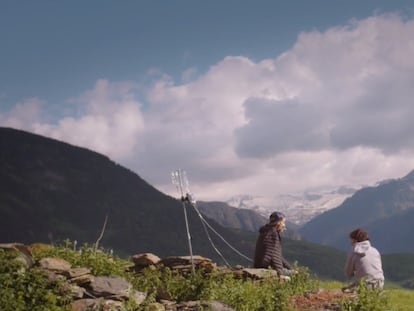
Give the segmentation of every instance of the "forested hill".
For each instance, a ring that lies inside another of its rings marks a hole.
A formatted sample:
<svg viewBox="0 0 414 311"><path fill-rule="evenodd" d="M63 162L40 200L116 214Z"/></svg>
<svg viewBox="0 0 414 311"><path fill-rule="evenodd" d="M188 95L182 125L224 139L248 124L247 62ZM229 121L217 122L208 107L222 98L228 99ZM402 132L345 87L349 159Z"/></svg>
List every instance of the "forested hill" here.
<svg viewBox="0 0 414 311"><path fill-rule="evenodd" d="M44 242L56 242L66 238L83 243L95 243L102 228L107 214L108 222L100 245L127 254L146 252L153 252L161 256L184 255L189 253L182 203L162 193L150 185L135 173L115 163L101 154L54 140L22 131L6 128L0 128L0 235L2 242L18 241L23 243ZM194 253L219 260L208 240L198 217L192 209L188 207L188 215ZM246 236L247 241L241 240L237 233L222 227L212 221L212 225L231 242L239 246L241 251L252 254L255 237L253 233ZM233 258L235 263L248 264L237 254L238 258ZM222 251L225 255L234 257L233 251Z"/></svg>

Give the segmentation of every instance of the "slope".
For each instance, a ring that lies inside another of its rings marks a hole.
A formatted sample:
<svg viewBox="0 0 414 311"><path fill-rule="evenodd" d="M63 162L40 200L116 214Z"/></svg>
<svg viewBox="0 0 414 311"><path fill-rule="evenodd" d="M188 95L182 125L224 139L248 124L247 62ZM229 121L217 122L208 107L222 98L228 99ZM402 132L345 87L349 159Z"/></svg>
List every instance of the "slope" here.
<svg viewBox="0 0 414 311"><path fill-rule="evenodd" d="M414 252L411 236L413 232L414 218L414 171L402 178L385 182L375 187L368 187L360 190L338 207L322 214L303 226L300 231L303 237L310 241L339 248L345 250L349 247L349 243L348 235L351 230L360 227L366 228L370 233L373 243L383 252Z"/></svg>
<svg viewBox="0 0 414 311"><path fill-rule="evenodd" d="M8 128L0 128L0 236L3 242L18 241L22 243L44 242L55 243L66 238L83 243L92 243L96 241L107 214L108 221L101 245L108 248L112 248L123 254L131 254L145 252L153 252L161 256L184 255L189 254L182 203L158 191L134 173L98 153L40 136ZM188 215L194 253L220 261L207 239L196 213L189 207ZM212 222L212 225L228 239L243 245L247 254L251 254L255 237L252 235L249 242L242 241L232 232ZM225 256L233 256L235 263L247 264L243 259L239 262L232 252L224 250ZM221 242L217 241L219 247Z"/></svg>

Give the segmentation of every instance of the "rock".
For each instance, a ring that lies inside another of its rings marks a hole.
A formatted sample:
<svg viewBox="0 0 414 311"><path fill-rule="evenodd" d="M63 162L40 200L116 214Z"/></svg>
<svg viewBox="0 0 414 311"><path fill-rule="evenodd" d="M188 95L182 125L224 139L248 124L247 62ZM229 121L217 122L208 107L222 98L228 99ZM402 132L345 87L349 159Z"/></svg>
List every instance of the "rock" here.
<svg viewBox="0 0 414 311"><path fill-rule="evenodd" d="M243 275L246 277L254 279L261 279L271 277L278 277L278 275L277 271L269 269L257 268L245 268L241 271L243 271Z"/></svg>
<svg viewBox="0 0 414 311"><path fill-rule="evenodd" d="M81 276L86 275L91 273L91 269L87 268L71 268L73 269L66 270L61 274L65 275L68 279L76 278Z"/></svg>
<svg viewBox="0 0 414 311"><path fill-rule="evenodd" d="M169 309L165 309L167 310L188 311L199 311L203 310L218 311L235 311L234 309L223 303L218 301L188 301L186 302L177 303L175 307L176 308Z"/></svg>
<svg viewBox="0 0 414 311"><path fill-rule="evenodd" d="M147 298L147 294L146 293L135 290L134 289L132 293L129 297L129 299L131 299L138 305L142 304L145 300Z"/></svg>
<svg viewBox="0 0 414 311"><path fill-rule="evenodd" d="M155 269L155 265L160 261L159 257L151 253L144 253L142 254L133 255L131 260L135 263L134 264L133 268L135 272L140 272L142 269L147 268Z"/></svg>
<svg viewBox="0 0 414 311"><path fill-rule="evenodd" d="M101 304L102 308L101 310L104 311L121 311L125 310L125 309L122 302L118 301L110 300L103 300L105 301Z"/></svg>
<svg viewBox="0 0 414 311"><path fill-rule="evenodd" d="M24 245L20 243L3 243L5 244L0 244L0 248L1 248L7 251L12 251L16 253L17 254L17 258L16 259L20 261L24 264L27 269L32 267L35 263L30 249L29 247Z"/></svg>
<svg viewBox="0 0 414 311"><path fill-rule="evenodd" d="M89 311L93 310L106 311L121 311L125 310L125 308L123 302L109 299L98 298L96 299L79 299L72 303L72 307L71 311Z"/></svg>
<svg viewBox="0 0 414 311"><path fill-rule="evenodd" d="M213 302L208 302L209 310L214 311L235 311L234 309L223 303L218 301L211 301Z"/></svg>
<svg viewBox="0 0 414 311"><path fill-rule="evenodd" d="M202 303L199 301L187 301L185 302L177 303L177 311L179 310L180 311L201 311L203 308Z"/></svg>
<svg viewBox="0 0 414 311"><path fill-rule="evenodd" d="M194 255L191 261L191 256L186 256L170 257L164 258L159 261L158 265L162 265L169 268L174 269L185 271L192 271L192 260L195 269L202 269L208 272L215 270L218 266L210 259L198 255Z"/></svg>
<svg viewBox="0 0 414 311"><path fill-rule="evenodd" d="M132 261L133 261L135 265L144 266L152 265L156 265L161 259L157 256L151 253L145 253L141 254L137 254L132 256Z"/></svg>
<svg viewBox="0 0 414 311"><path fill-rule="evenodd" d="M100 297L108 297L115 298L119 300L125 300L131 294L132 285L124 279L119 277L95 277L94 279L88 286L89 293L95 296Z"/></svg>
<svg viewBox="0 0 414 311"><path fill-rule="evenodd" d="M83 298L85 291L86 290L82 287L75 285L70 285L70 287L69 289L71 297L75 299L79 299Z"/></svg>
<svg viewBox="0 0 414 311"><path fill-rule="evenodd" d="M38 265L43 269L61 272L70 270L71 268L71 264L65 260L60 258L42 258L41 260L40 258Z"/></svg>
<svg viewBox="0 0 414 311"><path fill-rule="evenodd" d="M81 275L70 279L69 281L72 283L74 283L80 286L84 286L92 282L95 278L93 275L89 274L84 274L86 275Z"/></svg>
<svg viewBox="0 0 414 311"><path fill-rule="evenodd" d="M71 311L82 311L95 310L93 309L95 306L99 306L99 304L104 300L102 299L80 299L80 300L73 301Z"/></svg>

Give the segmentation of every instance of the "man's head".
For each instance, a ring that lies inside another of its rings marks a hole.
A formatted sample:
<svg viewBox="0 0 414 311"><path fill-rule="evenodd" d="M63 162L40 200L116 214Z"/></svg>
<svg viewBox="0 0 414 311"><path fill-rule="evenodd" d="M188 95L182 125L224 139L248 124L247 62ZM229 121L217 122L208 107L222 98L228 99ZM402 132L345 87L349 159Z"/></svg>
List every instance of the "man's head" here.
<svg viewBox="0 0 414 311"><path fill-rule="evenodd" d="M283 213L279 212L273 212L269 217L269 224L273 226L276 226L278 231L282 231L285 230L286 226L285 224L286 218L286 217Z"/></svg>
<svg viewBox="0 0 414 311"><path fill-rule="evenodd" d="M364 230L359 228L351 232L349 236L352 241L358 242L362 242L368 240L369 240L369 238L368 233Z"/></svg>

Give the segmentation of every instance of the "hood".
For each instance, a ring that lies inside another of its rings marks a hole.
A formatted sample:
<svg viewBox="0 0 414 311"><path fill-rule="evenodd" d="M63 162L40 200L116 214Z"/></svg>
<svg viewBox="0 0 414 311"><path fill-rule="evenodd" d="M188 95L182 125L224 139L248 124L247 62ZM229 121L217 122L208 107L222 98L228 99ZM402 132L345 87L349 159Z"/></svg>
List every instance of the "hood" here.
<svg viewBox="0 0 414 311"><path fill-rule="evenodd" d="M259 233L262 234L270 230L272 230L272 228L273 226L269 224L267 224L263 226L259 229Z"/></svg>
<svg viewBox="0 0 414 311"><path fill-rule="evenodd" d="M356 243L353 250L354 252L355 253L359 255L364 256L366 253L371 247L370 241L368 240L365 241Z"/></svg>

